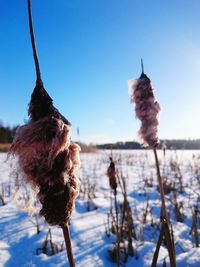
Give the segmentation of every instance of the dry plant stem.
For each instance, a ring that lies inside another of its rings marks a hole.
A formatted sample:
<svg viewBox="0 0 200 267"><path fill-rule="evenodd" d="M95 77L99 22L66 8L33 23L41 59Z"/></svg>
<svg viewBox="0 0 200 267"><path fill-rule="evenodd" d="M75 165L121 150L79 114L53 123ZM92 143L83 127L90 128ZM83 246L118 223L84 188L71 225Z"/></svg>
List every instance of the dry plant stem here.
<svg viewBox="0 0 200 267"><path fill-rule="evenodd" d="M116 218L116 228L117 234L116 232L117 238L117 249L116 254L117 266L120 267L120 246L119 233L119 229L118 214L117 199L117 193L115 189L114 191L115 204Z"/></svg>
<svg viewBox="0 0 200 267"><path fill-rule="evenodd" d="M171 240L172 240L173 250L175 256L175 248L174 235L172 224L170 224Z"/></svg>
<svg viewBox="0 0 200 267"><path fill-rule="evenodd" d="M125 219L125 215L127 208L127 200L125 195L124 197L123 210L121 224L121 230L120 230L122 234Z"/></svg>
<svg viewBox="0 0 200 267"><path fill-rule="evenodd" d="M165 231L165 237L167 245L169 255L170 263L171 267L176 267L175 251L175 247L172 240L170 231L169 226L169 224L166 220L166 224L165 222L163 223Z"/></svg>
<svg viewBox="0 0 200 267"><path fill-rule="evenodd" d="M167 246L168 251L170 260L170 263L171 267L176 267L175 253L174 249L174 245L172 240L170 231L169 226L169 222L166 209L164 193L163 185L162 180L160 173L159 163L158 161L157 152L155 148L153 148L156 164L157 174L159 187L161 200L162 203L161 210L162 215L161 222L162 225L161 232L158 242L157 246L152 265L152 267L153 267L157 266L155 265L157 261L158 255L158 253L161 243L160 244L161 233L163 238L163 235L165 235Z"/></svg>
<svg viewBox="0 0 200 267"><path fill-rule="evenodd" d="M112 215L112 189L110 189L110 212Z"/></svg>
<svg viewBox="0 0 200 267"><path fill-rule="evenodd" d="M195 246L198 247L199 247L199 239L198 232L197 223L198 225L197 213L198 212L194 211L193 216L193 230L194 234Z"/></svg>
<svg viewBox="0 0 200 267"><path fill-rule="evenodd" d="M158 182L159 186L160 194L162 205L161 209L162 217L167 219L167 214L165 202L164 191L163 184L160 172L159 164L158 159L157 152L155 148L153 148L156 164L157 174Z"/></svg>
<svg viewBox="0 0 200 267"><path fill-rule="evenodd" d="M0 199L2 202L2 207L3 205L4 207L5 203L4 199L2 195L0 195Z"/></svg>
<svg viewBox="0 0 200 267"><path fill-rule="evenodd" d="M71 241L70 237L69 228L67 224L63 226L62 227L63 233L65 241L66 249L68 257L69 262L69 266L71 267L75 267L75 264L72 251Z"/></svg>
<svg viewBox="0 0 200 267"><path fill-rule="evenodd" d="M154 255L151 267L156 267L158 257L159 253L159 250L162 243L164 231L164 224L163 226L162 224L160 233L159 238L157 244L156 249L154 253Z"/></svg>
<svg viewBox="0 0 200 267"><path fill-rule="evenodd" d="M120 233L122 233L123 228L125 219L125 214L127 207L127 196L126 187L124 183L123 182L123 187L119 176L117 173L116 177L117 175L117 178L119 185L121 189L121 191L123 195L124 199L123 206L123 211L122 216Z"/></svg>
<svg viewBox="0 0 200 267"><path fill-rule="evenodd" d="M35 65L36 70L37 82L42 82L41 77L40 71L38 58L37 53L35 41L33 26L32 19L31 5L31 1L29 0L28 1L28 11L29 23L29 27L31 39L32 48L33 50L33 54Z"/></svg>

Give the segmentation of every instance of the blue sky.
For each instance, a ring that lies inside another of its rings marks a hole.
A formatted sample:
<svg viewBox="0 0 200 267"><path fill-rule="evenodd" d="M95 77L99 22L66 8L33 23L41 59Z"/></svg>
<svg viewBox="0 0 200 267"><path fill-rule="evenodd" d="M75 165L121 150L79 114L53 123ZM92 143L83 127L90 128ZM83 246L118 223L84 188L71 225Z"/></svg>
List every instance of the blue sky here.
<svg viewBox="0 0 200 267"><path fill-rule="evenodd" d="M41 71L44 84L46 89L54 100L54 104L73 125L73 140L77 139L76 128L80 128L80 140L86 142L100 143L114 141L137 140L137 133L140 124L135 118L134 108L130 103L127 86L127 80L131 78L137 78L141 73L140 60L141 56L144 61L145 72L151 78L155 91L156 96L162 108L160 119L159 133L161 138L200 138L200 18L199 14L200 6L200 0L170 0L166 1L113 0L50 0L46 1L32 0L33 16ZM27 113L27 107L35 82L35 73L28 29L26 0L0 0L0 118L5 125L23 124L28 118Z"/></svg>

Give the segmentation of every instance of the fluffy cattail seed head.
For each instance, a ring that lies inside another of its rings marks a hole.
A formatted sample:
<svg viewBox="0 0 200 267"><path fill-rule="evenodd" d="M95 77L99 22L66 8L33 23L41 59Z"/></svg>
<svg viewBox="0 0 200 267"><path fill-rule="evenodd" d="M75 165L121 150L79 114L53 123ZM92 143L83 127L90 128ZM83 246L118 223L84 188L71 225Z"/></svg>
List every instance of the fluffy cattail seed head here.
<svg viewBox="0 0 200 267"><path fill-rule="evenodd" d="M141 126L139 131L139 135L142 140L144 145L149 145L149 146L154 148L158 146L159 142L158 131L158 127L159 123L158 116L160 110L160 106L158 102L156 101L151 83L151 81L143 72L139 79L133 80L129 80L128 82L129 92L131 96L131 103L135 104L136 117L141 120Z"/></svg>
<svg viewBox="0 0 200 267"><path fill-rule="evenodd" d="M62 225L66 224L73 210L75 200L79 192L80 183L75 175L75 171L79 168L80 163L79 154L80 149L79 146L71 142L71 125L67 119L59 113L59 112L53 105L53 101L45 89L42 82L33 29L31 6L31 1L28 0L28 7L29 27L36 72L36 85L31 96L31 100L29 104L28 114L31 120L23 126L18 128L12 145L10 149L10 154L16 155L18 159L21 172L27 181L37 188L38 193L38 197L42 205L40 214L44 216L46 220L49 224Z"/></svg>
<svg viewBox="0 0 200 267"><path fill-rule="evenodd" d="M43 87L38 89L36 84L36 87L33 92L29 106L30 121L26 124L18 128L12 145L10 149L10 154L16 155L18 159L21 172L27 181L37 188L38 192L38 198L42 204L42 208L40 214L44 216L46 221L50 224L55 225L62 225L66 224L73 210L75 200L79 192L80 183L74 172L80 167L80 161L79 157L80 147L76 144L71 142L71 126L67 119L64 118L53 105L52 101ZM45 103L44 107L41 103Z"/></svg>

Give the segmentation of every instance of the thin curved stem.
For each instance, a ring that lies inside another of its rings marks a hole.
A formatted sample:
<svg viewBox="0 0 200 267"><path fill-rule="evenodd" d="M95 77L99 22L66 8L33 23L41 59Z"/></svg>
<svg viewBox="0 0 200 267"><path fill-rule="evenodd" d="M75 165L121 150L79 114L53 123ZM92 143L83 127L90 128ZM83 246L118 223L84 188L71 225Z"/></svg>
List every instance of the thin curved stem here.
<svg viewBox="0 0 200 267"><path fill-rule="evenodd" d="M29 28L31 40L32 49L33 51L33 55L35 66L36 71L37 83L41 83L42 84L41 74L40 71L39 62L37 54L36 44L35 41L33 25L32 20L31 4L31 0L28 0L28 12L29 24Z"/></svg>

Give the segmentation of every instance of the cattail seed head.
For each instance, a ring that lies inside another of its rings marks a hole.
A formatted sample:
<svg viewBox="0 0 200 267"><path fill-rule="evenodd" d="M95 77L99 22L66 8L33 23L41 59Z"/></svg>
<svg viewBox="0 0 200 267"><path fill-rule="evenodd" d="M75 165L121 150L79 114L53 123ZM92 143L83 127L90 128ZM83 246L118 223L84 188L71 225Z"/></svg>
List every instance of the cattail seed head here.
<svg viewBox="0 0 200 267"><path fill-rule="evenodd" d="M16 155L18 159L21 171L26 180L38 189L38 198L42 204L42 208L40 214L44 216L46 221L50 224L55 225L62 225L66 224L72 212L76 198L79 192L80 183L75 173L80 166L80 161L79 157L80 147L76 144L71 142L71 126L67 119L64 118L53 105L52 101L48 94L43 92L43 87L38 90L38 88L34 89L29 106L30 121L26 124L18 128L12 145L10 149L10 154ZM47 103L43 110L43 103ZM37 93L33 93L37 90Z"/></svg>
<svg viewBox="0 0 200 267"><path fill-rule="evenodd" d="M29 27L36 72L36 85L31 96L31 100L29 104L28 113L30 120L27 124L18 128L12 145L9 153L17 156L22 174L28 182L37 187L38 197L42 205L40 214L44 216L46 220L49 224L62 226L66 224L73 210L75 200L79 191L80 183L75 175L75 171L79 168L80 164L79 153L80 149L79 146L71 142L71 125L67 119L59 113L59 112L53 105L53 101L45 89L42 82L33 28L31 6L31 1L28 0L28 9Z"/></svg>
<svg viewBox="0 0 200 267"><path fill-rule="evenodd" d="M117 180L116 173L115 164L111 156L110 158L110 164L107 170L107 175L109 179L109 184L111 189L114 190L115 194L116 193L117 185Z"/></svg>
<svg viewBox="0 0 200 267"><path fill-rule="evenodd" d="M131 103L135 104L136 117L141 120L141 126L139 131L139 135L142 140L144 145L149 145L149 146L154 148L158 146L159 142L158 131L158 127L159 123L158 116L160 110L160 106L158 102L156 101L151 83L151 81L143 72L139 79L135 80L129 80L128 82L129 92L131 96Z"/></svg>

